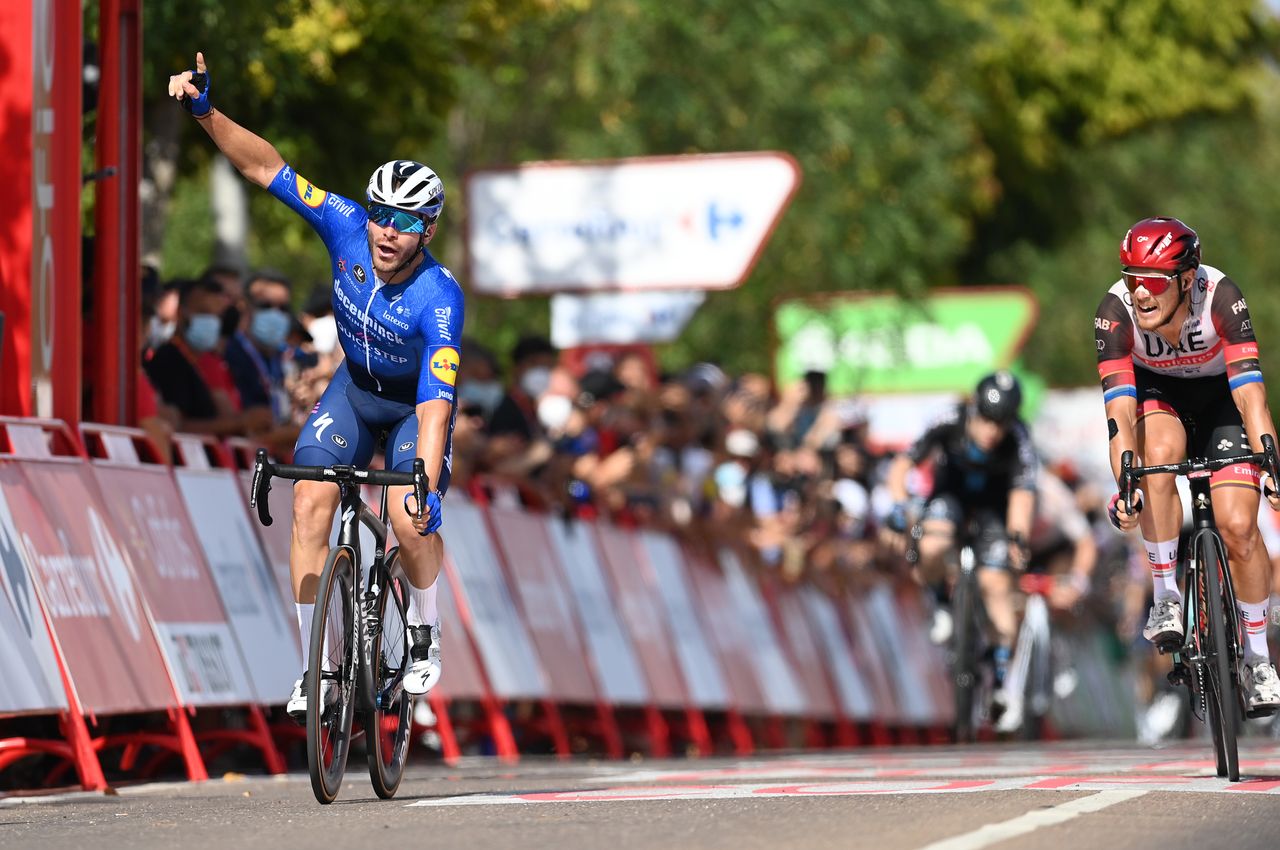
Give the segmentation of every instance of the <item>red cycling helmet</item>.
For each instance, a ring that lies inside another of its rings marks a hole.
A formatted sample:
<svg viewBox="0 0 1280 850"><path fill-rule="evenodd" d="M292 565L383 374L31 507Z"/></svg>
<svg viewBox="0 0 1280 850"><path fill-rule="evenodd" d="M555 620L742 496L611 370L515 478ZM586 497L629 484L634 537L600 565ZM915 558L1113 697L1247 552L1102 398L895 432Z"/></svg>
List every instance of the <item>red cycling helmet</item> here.
<svg viewBox="0 0 1280 850"><path fill-rule="evenodd" d="M1142 220L1131 227L1121 243L1119 257L1123 268L1146 268L1162 270L1177 274L1200 265L1201 253L1199 240L1195 231L1176 218L1157 217Z"/></svg>

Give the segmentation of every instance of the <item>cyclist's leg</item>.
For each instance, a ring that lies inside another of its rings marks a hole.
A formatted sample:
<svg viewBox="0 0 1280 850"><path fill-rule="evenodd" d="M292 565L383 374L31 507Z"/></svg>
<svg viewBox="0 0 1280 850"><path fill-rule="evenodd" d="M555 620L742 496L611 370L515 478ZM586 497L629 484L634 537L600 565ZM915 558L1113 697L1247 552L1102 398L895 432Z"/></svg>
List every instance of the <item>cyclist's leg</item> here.
<svg viewBox="0 0 1280 850"><path fill-rule="evenodd" d="M1003 511L981 510L975 516L978 532L975 544L978 567L978 585L990 623L995 634L993 656L995 663L997 688L1002 684L1017 633L1018 623L1015 609L1012 576L1009 570L1009 549Z"/></svg>
<svg viewBox="0 0 1280 850"><path fill-rule="evenodd" d="M919 557L918 568L922 581L931 588L945 582L947 561L954 557L956 530L963 515L959 501L953 496L939 495L930 499L926 505L920 522L921 534L917 547Z"/></svg>
<svg viewBox="0 0 1280 850"><path fill-rule="evenodd" d="M1161 603L1171 601L1181 605L1182 595L1176 577L1179 536L1182 524L1183 510L1174 475L1154 475L1143 478L1141 485L1145 499L1140 525L1153 582L1154 598L1161 611L1165 610ZM1187 432L1172 403L1158 387L1140 386L1137 432L1137 451L1141 463L1148 465L1176 463L1187 457ZM1181 632L1181 626L1165 628L1166 623L1164 619L1159 634L1175 637ZM1153 632L1148 640L1159 635Z"/></svg>
<svg viewBox="0 0 1280 850"><path fill-rule="evenodd" d="M440 534L418 535L413 528L408 514L400 508L412 487L389 488L388 499L391 523L400 547L401 560L408 583L410 599L407 621L410 631L412 664L404 682L406 691L420 695L434 687L441 674L441 656L439 616L437 601L438 579L443 563L444 549ZM387 446L387 467L399 471L411 471L413 461L417 454L417 415L406 416L391 432ZM431 481L432 488L445 495L450 482L451 446L452 426L446 442L443 468L437 481Z"/></svg>

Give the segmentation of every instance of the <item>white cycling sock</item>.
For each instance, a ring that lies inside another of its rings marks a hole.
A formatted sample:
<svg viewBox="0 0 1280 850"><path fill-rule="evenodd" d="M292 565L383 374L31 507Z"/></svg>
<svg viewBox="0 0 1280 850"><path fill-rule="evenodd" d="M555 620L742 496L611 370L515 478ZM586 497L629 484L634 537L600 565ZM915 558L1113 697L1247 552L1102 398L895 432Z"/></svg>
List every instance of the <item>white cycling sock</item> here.
<svg viewBox="0 0 1280 850"><path fill-rule="evenodd" d="M305 668L309 651L311 632L315 603L295 603L299 630L301 641L303 663Z"/></svg>
<svg viewBox="0 0 1280 850"><path fill-rule="evenodd" d="M1244 660L1246 664L1270 660L1267 643L1266 624L1268 601L1249 603L1238 600L1237 604L1241 617L1245 636L1244 653Z"/></svg>
<svg viewBox="0 0 1280 850"><path fill-rule="evenodd" d="M425 589L416 588L411 582L406 582L410 597L407 615L408 625L413 626L419 626L435 624L439 619L437 601L438 579Z"/></svg>
<svg viewBox="0 0 1280 850"><path fill-rule="evenodd" d="M1179 542L1177 538L1167 541L1153 543L1144 538L1143 542L1146 549L1153 582L1154 600L1172 599L1180 603L1183 601L1182 593L1177 583L1176 568Z"/></svg>

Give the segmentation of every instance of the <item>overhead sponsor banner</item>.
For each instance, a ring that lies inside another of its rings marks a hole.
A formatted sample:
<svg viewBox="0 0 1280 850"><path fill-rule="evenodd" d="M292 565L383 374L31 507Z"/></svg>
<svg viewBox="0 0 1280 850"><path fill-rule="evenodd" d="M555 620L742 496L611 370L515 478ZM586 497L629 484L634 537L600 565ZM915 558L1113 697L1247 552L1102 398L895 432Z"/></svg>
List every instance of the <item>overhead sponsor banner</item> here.
<svg viewBox="0 0 1280 850"><path fill-rule="evenodd" d="M1031 292L1020 286L965 289L936 289L920 301L908 301L893 293L849 293L785 302L778 306L774 319L776 336L775 371L779 385L791 384L813 369L827 374L827 391L836 395L873 392L967 392L990 369L1010 365L1022 347L1039 312Z"/></svg>
<svg viewBox="0 0 1280 850"><path fill-rule="evenodd" d="M642 705L648 701L648 688L634 648L622 628L615 604L606 585L602 566L589 530L583 523L562 520L549 516L544 519L558 556L558 563L563 569L583 627L583 636L591 656L596 677L606 700L615 705Z"/></svg>
<svg viewBox="0 0 1280 850"><path fill-rule="evenodd" d="M86 464L65 462L0 463L0 482L33 580L60 647L79 700L85 712L108 714L167 709L177 704L165 663L146 615L125 549L112 531Z"/></svg>
<svg viewBox="0 0 1280 850"><path fill-rule="evenodd" d="M550 695L547 682L530 636L524 625L509 591L480 509L459 494L450 496L448 523L444 533L447 561L453 565L448 574L469 616L469 626L495 695L507 699L542 698Z"/></svg>
<svg viewBox="0 0 1280 850"><path fill-rule="evenodd" d="M66 694L61 682L57 660L40 605L26 564L17 528L2 489L0 489L0 646L4 647L0 654L0 714L61 710L67 707Z"/></svg>
<svg viewBox="0 0 1280 850"><path fill-rule="evenodd" d="M629 632L656 703L663 707L682 707L688 702L681 667L676 657L665 614L651 572L645 568L635 533L603 522L595 525L602 562L610 576L616 592L616 610Z"/></svg>
<svg viewBox="0 0 1280 850"><path fill-rule="evenodd" d="M792 673L791 666L777 638L757 586L747 575L736 555L730 549L721 549L720 561L736 615L752 638L756 666L772 711L783 715L798 716L807 712L808 706L802 686Z"/></svg>
<svg viewBox="0 0 1280 850"><path fill-rule="evenodd" d="M557 701L591 704L597 700L598 693L587 663L587 654L579 636L577 621L572 604L562 584L551 543L542 517L516 509L492 507L489 511L495 536L508 565L512 588L520 600L525 622L531 633L548 679L552 694Z"/></svg>
<svg viewBox="0 0 1280 850"><path fill-rule="evenodd" d="M841 624L835 602L815 587L802 585L796 591L814 628L815 635L822 648L832 675L843 714L852 720L863 721L875 719L879 713L873 689L860 669L851 650L849 640Z"/></svg>
<svg viewBox="0 0 1280 850"><path fill-rule="evenodd" d="M585 295L556 295L551 298L551 334L553 345L562 349L586 345L607 344L660 343L675 340L706 298L701 291L670 291L662 292L612 293Z"/></svg>
<svg viewBox="0 0 1280 850"><path fill-rule="evenodd" d="M640 531L639 539L654 575L659 596L665 604L668 627L666 631L675 649L692 699L700 707L709 708L729 706L729 694L715 654L707 642L685 575L687 570L681 551L670 536L650 531Z"/></svg>
<svg viewBox="0 0 1280 850"><path fill-rule="evenodd" d="M626 159L616 161L531 163L516 168L473 172L466 180L468 281L476 292L510 296L569 291L692 289L727 289L744 281L800 181L796 160L784 153L762 152Z"/></svg>
<svg viewBox="0 0 1280 850"><path fill-rule="evenodd" d="M185 513L168 467L133 467L94 465L94 474L102 492L116 495L105 501L113 526L120 532L174 679L185 704L197 705L242 704L256 701L242 651L228 623L208 567Z"/></svg>
<svg viewBox="0 0 1280 850"><path fill-rule="evenodd" d="M266 704L279 704L287 700L290 688L304 666L298 642L296 622L287 622L272 569L253 530L239 479L229 470L179 469L174 470L177 483L230 623L244 651L257 701Z"/></svg>

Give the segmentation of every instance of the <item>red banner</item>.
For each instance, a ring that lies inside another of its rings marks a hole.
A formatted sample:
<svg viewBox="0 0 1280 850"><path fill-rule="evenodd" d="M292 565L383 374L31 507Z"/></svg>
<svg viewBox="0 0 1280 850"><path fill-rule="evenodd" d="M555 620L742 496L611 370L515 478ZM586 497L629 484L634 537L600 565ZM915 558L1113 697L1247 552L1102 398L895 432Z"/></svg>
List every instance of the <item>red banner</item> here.
<svg viewBox="0 0 1280 850"><path fill-rule="evenodd" d="M5 203L0 205L0 308L5 322L0 332L3 343L0 353L0 414L30 415L34 412L31 391L31 262L33 190L32 153L33 37L31 2L20 2L0 4L0 56L4 57L3 71L0 75L0 114L5 115L5 125L2 129L5 155L0 158L0 184L5 187Z"/></svg>

